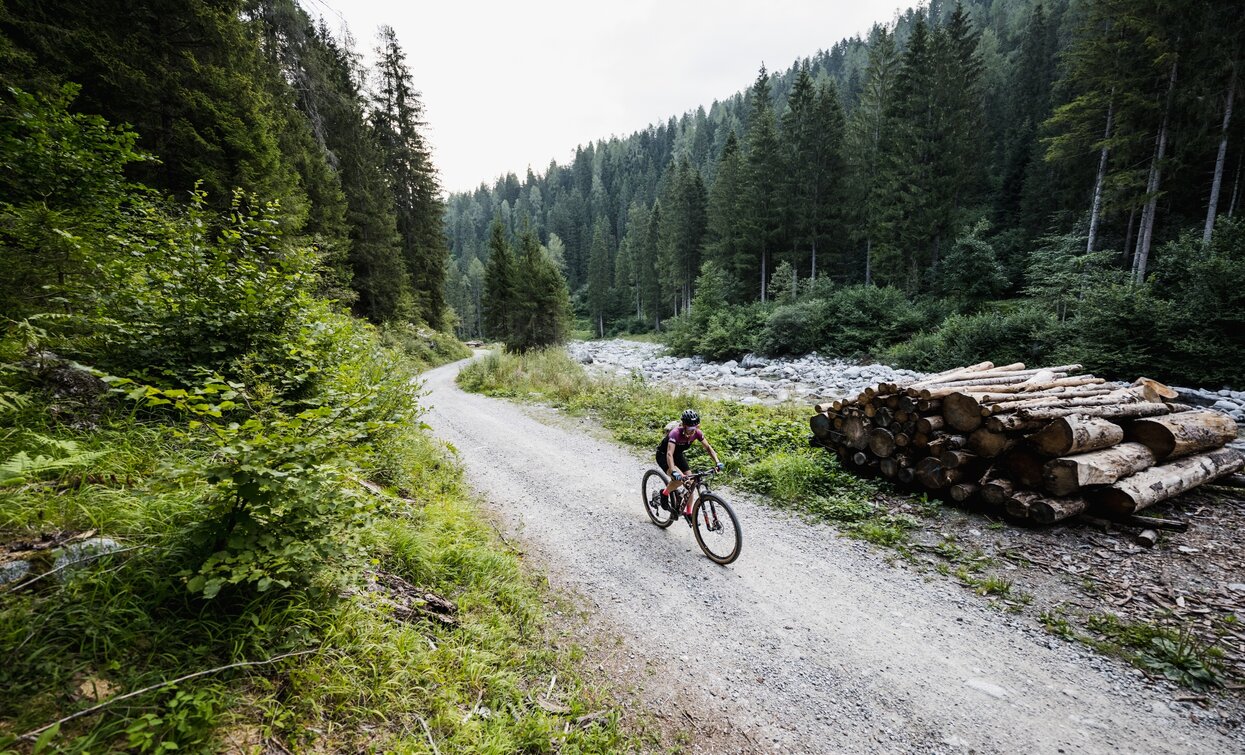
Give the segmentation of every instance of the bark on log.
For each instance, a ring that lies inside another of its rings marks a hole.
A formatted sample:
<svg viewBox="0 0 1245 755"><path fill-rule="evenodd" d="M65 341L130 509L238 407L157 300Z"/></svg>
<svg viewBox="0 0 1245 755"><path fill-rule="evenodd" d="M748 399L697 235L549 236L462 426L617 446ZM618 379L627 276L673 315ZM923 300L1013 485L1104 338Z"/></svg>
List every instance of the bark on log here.
<svg viewBox="0 0 1245 755"><path fill-rule="evenodd" d="M860 466L866 466L870 460L870 456L863 451L857 451L851 456L854 463Z"/></svg>
<svg viewBox="0 0 1245 755"><path fill-rule="evenodd" d="M1191 409L1186 405L1144 402L1135 404L1101 407L1087 407L1047 410L1023 410L1014 414L988 417L985 425L994 432L1016 431L1021 432L1039 430L1052 420L1077 414L1089 417L1099 417L1113 419L1124 419L1163 415Z"/></svg>
<svg viewBox="0 0 1245 755"><path fill-rule="evenodd" d="M1026 400L990 403L978 400L982 406L983 416L1015 412L1030 409L1067 409L1085 407L1099 407L1143 403L1142 396L1129 389L1109 392L1100 395L1069 398L1045 396Z"/></svg>
<svg viewBox="0 0 1245 755"><path fill-rule="evenodd" d="M1043 488L1055 495L1067 495L1091 485L1107 485L1151 467L1156 463L1156 457L1146 446L1136 443L1122 443L1116 446L1087 453L1057 458L1046 463L1042 472Z"/></svg>
<svg viewBox="0 0 1245 755"><path fill-rule="evenodd" d="M900 465L896 459L892 458L885 458L880 461L879 468L882 474L888 478L893 478L897 476Z"/></svg>
<svg viewBox="0 0 1245 755"><path fill-rule="evenodd" d="M1118 514L1130 514L1177 495L1222 476L1236 472L1245 466L1245 455L1233 448L1225 448L1176 460L1164 465L1156 466L1123 479L1097 493L1094 500L1107 509Z"/></svg>
<svg viewBox="0 0 1245 755"><path fill-rule="evenodd" d="M1127 434L1129 440L1144 444L1153 451L1158 459L1178 458L1202 451L1220 447L1237 438L1237 425L1231 417L1212 410L1199 410L1152 418L1139 419L1130 424Z"/></svg>
<svg viewBox="0 0 1245 755"><path fill-rule="evenodd" d="M883 428L875 428L869 432L868 439L868 446L873 455L879 458L885 458L891 456L895 450L896 444L894 435L888 430Z"/></svg>
<svg viewBox="0 0 1245 755"><path fill-rule="evenodd" d="M915 478L915 472L912 466L901 466L898 473L898 479L905 484L909 484L913 482Z"/></svg>
<svg viewBox="0 0 1245 755"><path fill-rule="evenodd" d="M968 447L973 453L985 458L994 458L1005 452L1015 445L1015 439L1003 433L995 433L984 427L980 427L971 434L968 439Z"/></svg>
<svg viewBox="0 0 1245 755"><path fill-rule="evenodd" d="M981 484L980 492L983 500L992 505L1003 505L1012 495L1015 491L1015 487L1011 480L1004 478L995 478Z"/></svg>
<svg viewBox="0 0 1245 755"><path fill-rule="evenodd" d="M1141 393L1145 396L1147 401L1168 401L1177 398L1178 394L1175 390L1164 384L1146 377L1139 377L1132 385L1140 390Z"/></svg>
<svg viewBox="0 0 1245 755"><path fill-rule="evenodd" d="M1031 518L1039 524L1051 524L1055 522L1070 518L1085 511L1088 507L1088 503L1083 497L1040 497L1031 502L1029 513Z"/></svg>
<svg viewBox="0 0 1245 755"><path fill-rule="evenodd" d="M1047 456L1065 456L1084 453L1117 445L1124 439L1124 431L1120 426L1105 419L1078 415L1072 415L1054 420L1039 432L1029 436L1029 440L1038 451Z"/></svg>

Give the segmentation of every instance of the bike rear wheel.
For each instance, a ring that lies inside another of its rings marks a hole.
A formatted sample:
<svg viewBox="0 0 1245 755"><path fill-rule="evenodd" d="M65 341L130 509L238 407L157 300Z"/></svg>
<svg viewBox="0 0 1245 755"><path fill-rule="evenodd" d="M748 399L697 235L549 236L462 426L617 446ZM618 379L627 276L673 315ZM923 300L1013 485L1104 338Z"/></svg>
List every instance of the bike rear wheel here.
<svg viewBox="0 0 1245 755"><path fill-rule="evenodd" d="M662 506L660 499L660 492L665 489L670 479L658 469L650 469L644 475L642 481L642 499L645 510L652 522L659 527L664 529L669 527L677 518L675 512Z"/></svg>
<svg viewBox="0 0 1245 755"><path fill-rule="evenodd" d="M742 532L737 518L731 506L721 498L713 494L703 494L692 511L694 536L699 546L709 559L720 565L730 564L738 558L742 545Z"/></svg>

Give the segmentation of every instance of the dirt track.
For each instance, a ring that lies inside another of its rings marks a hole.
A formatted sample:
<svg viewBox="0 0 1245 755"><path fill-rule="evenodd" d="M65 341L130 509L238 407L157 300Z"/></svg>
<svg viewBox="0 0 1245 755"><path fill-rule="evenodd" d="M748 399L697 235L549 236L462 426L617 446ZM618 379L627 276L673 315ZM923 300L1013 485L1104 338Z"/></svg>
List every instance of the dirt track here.
<svg viewBox="0 0 1245 755"><path fill-rule="evenodd" d="M590 427L548 411L464 393L452 383L459 364L426 373L428 421L436 434L458 448L471 485L545 568L553 585L583 595L622 637L627 651L650 675L632 680L646 699L675 699L708 728L732 729L740 736L693 737L692 751L871 752L1015 752L1022 753L1167 752L1209 753L1241 751L1243 745L1143 683L1128 666L1045 635L1033 620L1008 616L981 604L956 586L892 567L873 549L725 491L743 521L745 550L731 567L717 567L701 555L685 523L663 531L650 524L640 504L639 479L652 460L607 441Z"/></svg>

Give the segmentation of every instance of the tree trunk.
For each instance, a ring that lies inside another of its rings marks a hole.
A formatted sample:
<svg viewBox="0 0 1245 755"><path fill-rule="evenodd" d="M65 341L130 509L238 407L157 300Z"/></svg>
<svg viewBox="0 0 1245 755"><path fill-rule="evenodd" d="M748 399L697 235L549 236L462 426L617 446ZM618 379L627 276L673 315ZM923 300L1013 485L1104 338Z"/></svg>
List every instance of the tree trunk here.
<svg viewBox="0 0 1245 755"><path fill-rule="evenodd" d="M915 471L915 477L922 485L930 489L938 489L945 485L944 469L938 459L933 457L925 457L918 462Z"/></svg>
<svg viewBox="0 0 1245 755"><path fill-rule="evenodd" d="M978 458L976 454L962 450L952 450L948 449L942 451L938 456L939 462L944 468L951 469L958 468L962 466L968 465Z"/></svg>
<svg viewBox="0 0 1245 755"><path fill-rule="evenodd" d="M979 485L974 483L960 483L950 487L950 494L953 499L958 502L964 502L973 497L979 491Z"/></svg>
<svg viewBox="0 0 1245 755"><path fill-rule="evenodd" d="M1189 409L1186 405L1149 402L1097 407L1092 406L1088 407L1025 409L1011 415L993 416L986 420L987 427L996 432L1038 430L1053 420L1077 414L1089 417L1098 417L1116 419L1126 419L1164 415Z"/></svg>
<svg viewBox="0 0 1245 755"><path fill-rule="evenodd" d="M943 416L946 423L956 430L963 432L972 432L980 426L983 420L980 403L970 395L958 392L953 392L943 398Z"/></svg>
<svg viewBox="0 0 1245 755"><path fill-rule="evenodd" d="M1230 79L1226 95L1226 102L1219 146L1213 176L1211 190L1202 240L1204 244L1209 244L1211 240L1215 221L1228 143L1228 136L1235 94L1237 69L1234 63L1231 72Z"/></svg>
<svg viewBox="0 0 1245 755"><path fill-rule="evenodd" d="M1113 95L1108 106L1106 125L1103 138L1104 144L1101 149L1098 169L1095 181L1088 234L1087 251L1092 253L1095 249L1101 209L1103 191L1109 151L1105 143L1110 137L1113 123L1114 111Z"/></svg>
<svg viewBox="0 0 1245 755"><path fill-rule="evenodd" d="M1238 156L1238 163L1234 175L1233 188L1232 195L1228 210L1228 217L1233 217L1236 208L1238 204L1240 181L1243 157L1245 159L1245 152Z"/></svg>
<svg viewBox="0 0 1245 755"><path fill-rule="evenodd" d="M1042 469L1043 487L1049 492L1058 496L1071 494L1086 486L1110 484L1148 468L1156 464L1156 457L1148 448L1138 443L1123 443L1117 446L1079 455L1062 457L1049 461Z"/></svg>
<svg viewBox="0 0 1245 755"><path fill-rule="evenodd" d="M1128 431L1128 439L1147 446L1159 460L1181 457L1222 446L1237 438L1237 425L1231 417L1212 410L1198 410L1133 421Z"/></svg>
<svg viewBox="0 0 1245 755"><path fill-rule="evenodd" d="M1245 455L1233 448L1226 447L1215 451L1182 459L1160 466L1156 466L1121 480L1099 492L1095 497L1102 506L1116 513L1129 514L1185 492L1199 485L1240 470L1245 464Z"/></svg>
<svg viewBox="0 0 1245 755"><path fill-rule="evenodd" d="M1023 447L1017 447L1008 452L1003 459L1002 466L1008 471L1010 478L1018 488L1040 488L1043 478L1043 459L1036 451Z"/></svg>
<svg viewBox="0 0 1245 755"><path fill-rule="evenodd" d="M1064 456L1084 453L1114 446L1123 441L1124 431L1120 426L1105 419L1072 415L1054 420L1042 430L1029 437L1030 443L1046 456Z"/></svg>
<svg viewBox="0 0 1245 755"><path fill-rule="evenodd" d="M1130 251L1133 245L1134 222L1136 214L1136 207L1131 207L1126 225L1126 233L1123 248L1123 261L1128 263L1130 270L1132 263L1132 255Z"/></svg>
<svg viewBox="0 0 1245 755"><path fill-rule="evenodd" d="M846 444L852 448L862 450L868 446L869 428L863 417L853 415L845 418L842 430L845 436Z"/></svg>
<svg viewBox="0 0 1245 755"><path fill-rule="evenodd" d="M816 234L815 232L811 241L811 254L810 277L810 281L815 281L817 276L817 255Z"/></svg>
<svg viewBox="0 0 1245 755"><path fill-rule="evenodd" d="M1041 498L1038 494L1031 491L1021 490L1016 492L1009 498L1004 501L1005 512L1010 516L1017 519L1026 519L1030 518L1032 508Z"/></svg>
<svg viewBox="0 0 1245 755"><path fill-rule="evenodd" d="M832 420L828 414L819 412L813 415L810 419L810 428L814 436L819 439L823 439L829 436L832 431Z"/></svg>
<svg viewBox="0 0 1245 755"><path fill-rule="evenodd" d="M1177 63L1173 60L1171 68L1163 118L1160 125L1155 153L1151 163L1146 192L1147 200L1143 212L1138 237L1136 253L1133 260L1133 282L1139 285L1145 281L1149 253L1151 245L1161 178L1162 161L1164 160L1168 135L1168 122L1177 74Z"/></svg>

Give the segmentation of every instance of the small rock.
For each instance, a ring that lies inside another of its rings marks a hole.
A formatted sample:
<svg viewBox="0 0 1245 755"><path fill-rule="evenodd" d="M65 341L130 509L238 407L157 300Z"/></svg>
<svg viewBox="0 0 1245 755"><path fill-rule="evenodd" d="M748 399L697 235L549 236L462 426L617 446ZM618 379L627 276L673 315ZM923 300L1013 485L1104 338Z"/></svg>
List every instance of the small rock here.
<svg viewBox="0 0 1245 755"><path fill-rule="evenodd" d="M60 571L63 579L66 572L71 571L68 567L83 565L98 556L121 550L122 546L114 540L104 537L97 537L70 544L63 548L53 564L53 569Z"/></svg>
<svg viewBox="0 0 1245 755"><path fill-rule="evenodd" d="M980 679L970 679L964 684L968 687L981 692L997 699L1005 699L1008 695L1007 691L1003 688L986 680Z"/></svg>
<svg viewBox="0 0 1245 755"><path fill-rule="evenodd" d="M1187 546L1182 545L1177 548L1178 552L1179 551L1186 554L1192 554L1200 552L1198 548Z"/></svg>
<svg viewBox="0 0 1245 755"><path fill-rule="evenodd" d="M31 571L31 565L29 561L20 560L3 563L0 563L0 585L16 582L25 578Z"/></svg>
<svg viewBox="0 0 1245 755"><path fill-rule="evenodd" d="M1245 593L1245 583L1230 583L1226 585L1230 591Z"/></svg>

